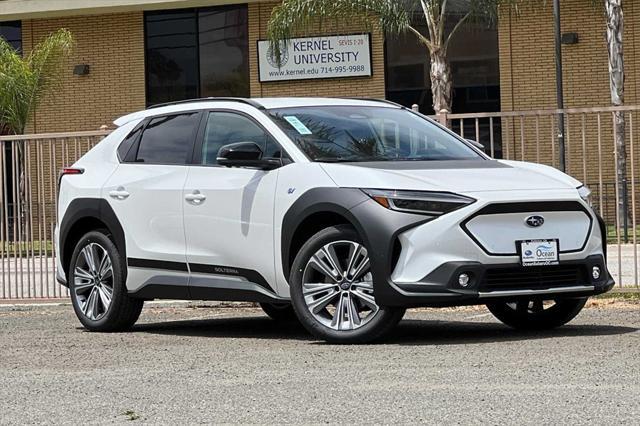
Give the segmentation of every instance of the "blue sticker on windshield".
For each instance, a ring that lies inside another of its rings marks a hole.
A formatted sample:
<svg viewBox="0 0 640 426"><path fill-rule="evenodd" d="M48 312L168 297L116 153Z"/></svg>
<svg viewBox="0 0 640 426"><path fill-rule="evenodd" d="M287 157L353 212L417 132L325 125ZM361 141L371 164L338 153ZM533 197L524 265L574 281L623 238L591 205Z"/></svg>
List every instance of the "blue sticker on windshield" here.
<svg viewBox="0 0 640 426"><path fill-rule="evenodd" d="M293 116L284 116L284 119L292 125L299 134L304 135L311 135L312 133L297 117Z"/></svg>

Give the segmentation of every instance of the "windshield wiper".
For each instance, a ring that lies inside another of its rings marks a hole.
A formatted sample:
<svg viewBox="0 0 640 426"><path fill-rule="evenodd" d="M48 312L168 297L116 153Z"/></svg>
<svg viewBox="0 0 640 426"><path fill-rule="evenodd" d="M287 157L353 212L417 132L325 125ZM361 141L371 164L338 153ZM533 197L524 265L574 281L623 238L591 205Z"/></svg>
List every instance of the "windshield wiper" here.
<svg viewBox="0 0 640 426"><path fill-rule="evenodd" d="M315 162L337 163L356 162L391 161L392 159L381 157L319 157L314 159Z"/></svg>
<svg viewBox="0 0 640 426"><path fill-rule="evenodd" d="M356 161L352 158L334 157L321 157L317 158L314 158L314 161L317 162L336 163L347 162L352 162Z"/></svg>
<svg viewBox="0 0 640 426"><path fill-rule="evenodd" d="M405 157L403 158L399 158L394 161L434 161L438 160L432 157Z"/></svg>

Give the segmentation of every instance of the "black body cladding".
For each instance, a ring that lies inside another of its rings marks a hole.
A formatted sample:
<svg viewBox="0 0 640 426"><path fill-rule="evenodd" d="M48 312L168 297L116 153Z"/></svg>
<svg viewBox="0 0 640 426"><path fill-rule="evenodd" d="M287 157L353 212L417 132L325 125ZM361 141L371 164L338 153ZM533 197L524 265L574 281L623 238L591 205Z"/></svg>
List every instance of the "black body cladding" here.
<svg viewBox="0 0 640 426"><path fill-rule="evenodd" d="M576 291L565 293L566 297L574 297L589 296L609 291L615 283L607 270L604 258L597 254L585 259L572 261L564 261L560 265L540 267L522 267L518 264L509 263L501 264L482 264L478 262L450 262L444 263L418 282L412 283L394 283L393 286L405 294L406 306L430 306L434 307L453 306L479 303L479 292L518 290L542 290L554 287L577 287ZM593 279L590 273L592 266L599 266L605 271L599 279ZM465 272L471 278L467 287L462 287L458 282L458 275ZM583 290L580 286L593 286L593 290Z"/></svg>
<svg viewBox="0 0 640 426"><path fill-rule="evenodd" d="M399 249L398 234L432 219L421 215L394 211L383 208L357 188L316 188L308 191L295 201L283 218L282 229L282 265L285 277L289 278L292 243L296 232L303 222L312 215L330 213L341 217L355 228L370 251L376 302L383 306L411 307L416 306L450 306L481 303L477 293L485 289L490 277L499 277L502 270L519 274L519 279L532 281L540 277L519 270L517 264L482 265L476 262L448 263L441 266L418 283L404 284L391 282L391 277ZM207 286L176 286L150 283L131 295L140 298L165 298L270 302L282 301L263 277L256 271L226 266L181 263L129 258L127 263L132 267L241 277L265 290L267 292ZM85 198L74 200L69 206L60 226L61 258L66 270L70 254L73 250L72 243L82 235L69 235L77 230L75 225L87 219L101 222L107 227L119 252L126 256L125 235L118 219L106 200ZM575 270L575 284L593 285L592 291L571 293L573 297L593 295L607 291L613 287L613 280L607 271L600 280L590 280L589 269L595 265L607 267L602 256L592 256L581 261L561 263ZM532 203L506 203L490 205L471 216L511 211L531 211ZM576 210L587 211L579 202L558 203L536 203L535 208L541 211ZM463 271L472 273L473 281L470 287L462 288L456 284L457 275ZM601 218L596 218L604 241L606 237L604 223ZM551 278L566 279L570 271L562 270Z"/></svg>
<svg viewBox="0 0 640 426"><path fill-rule="evenodd" d="M79 198L72 201L68 207L60 225L60 233L59 237L60 245L60 251L59 255L66 274L72 252L75 248L71 244L83 235L70 235L70 232L79 224L88 220L101 222L107 227L116 246L123 258L126 258L126 245L124 231L115 213L107 201L103 199L87 198Z"/></svg>

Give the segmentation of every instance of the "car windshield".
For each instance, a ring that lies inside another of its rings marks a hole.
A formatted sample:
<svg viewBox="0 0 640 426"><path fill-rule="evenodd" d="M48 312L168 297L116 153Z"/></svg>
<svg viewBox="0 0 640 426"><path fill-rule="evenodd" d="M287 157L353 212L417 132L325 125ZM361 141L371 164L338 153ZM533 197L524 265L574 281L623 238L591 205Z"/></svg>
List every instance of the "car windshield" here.
<svg viewBox="0 0 640 426"><path fill-rule="evenodd" d="M421 161L483 159L481 155L451 134L419 115L404 109L384 107L344 106L313 106L311 107L289 107L269 110L270 116L279 126L306 154L311 160L321 162L406 161Z"/></svg>

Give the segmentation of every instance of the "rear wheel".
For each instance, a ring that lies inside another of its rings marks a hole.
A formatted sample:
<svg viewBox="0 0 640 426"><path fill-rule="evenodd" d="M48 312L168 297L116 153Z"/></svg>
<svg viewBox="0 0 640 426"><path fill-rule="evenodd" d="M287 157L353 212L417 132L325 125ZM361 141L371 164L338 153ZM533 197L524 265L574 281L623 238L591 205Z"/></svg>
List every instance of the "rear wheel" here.
<svg viewBox="0 0 640 426"><path fill-rule="evenodd" d="M368 251L356 231L351 226L341 225L324 229L309 239L301 248L293 264L290 280L290 289L293 306L298 317L305 328L317 337L333 343L366 343L380 338L393 329L405 313L404 309L378 306L375 300L373 281Z"/></svg>
<svg viewBox="0 0 640 426"><path fill-rule="evenodd" d="M292 306L290 303L260 303L260 306L265 313L271 318L276 321L281 322L288 322L296 320L296 315Z"/></svg>
<svg viewBox="0 0 640 426"><path fill-rule="evenodd" d="M118 331L130 328L137 320L143 306L143 300L130 298L127 292L124 280L126 265L114 244L104 232L93 231L84 235L77 244L72 256L69 269L69 281L72 302L76 315L85 328L91 331Z"/></svg>
<svg viewBox="0 0 640 426"><path fill-rule="evenodd" d="M487 304L487 307L492 314L503 323L515 329L538 330L552 329L563 325L575 318L586 304L587 298L571 298L569 299L554 299L550 300L536 299L527 300L525 299L512 302L498 302Z"/></svg>

